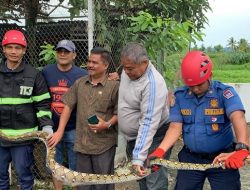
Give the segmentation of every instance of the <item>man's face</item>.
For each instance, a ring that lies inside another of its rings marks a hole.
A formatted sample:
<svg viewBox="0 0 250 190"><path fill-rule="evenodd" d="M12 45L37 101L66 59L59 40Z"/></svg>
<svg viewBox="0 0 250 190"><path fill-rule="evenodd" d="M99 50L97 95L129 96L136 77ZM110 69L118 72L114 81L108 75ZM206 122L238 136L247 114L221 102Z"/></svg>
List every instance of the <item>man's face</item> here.
<svg viewBox="0 0 250 190"><path fill-rule="evenodd" d="M122 66L123 64L123 68L125 72L131 80L136 80L140 78L144 73L147 67L148 63L148 61L145 61L139 64L135 64L134 62L129 59L125 58L122 58L121 61Z"/></svg>
<svg viewBox="0 0 250 190"><path fill-rule="evenodd" d="M210 84L210 83L207 79L207 81L198 85L193 86L189 86L189 88L192 92L198 96L201 96L205 94L209 88Z"/></svg>
<svg viewBox="0 0 250 190"><path fill-rule="evenodd" d="M106 71L108 67L108 64L105 64L100 54L95 54L91 53L89 57L87 63L88 74L91 76L97 77L100 76L100 77L106 74Z"/></svg>
<svg viewBox="0 0 250 190"><path fill-rule="evenodd" d="M24 55L26 51L26 48L24 46L16 44L8 44L4 46L3 47L3 51L5 55L5 56L9 62L16 63L17 63L21 60Z"/></svg>
<svg viewBox="0 0 250 190"><path fill-rule="evenodd" d="M58 64L62 66L64 66L72 64L76 56L76 53L75 52L71 52L63 48L60 48L56 50L56 59Z"/></svg>

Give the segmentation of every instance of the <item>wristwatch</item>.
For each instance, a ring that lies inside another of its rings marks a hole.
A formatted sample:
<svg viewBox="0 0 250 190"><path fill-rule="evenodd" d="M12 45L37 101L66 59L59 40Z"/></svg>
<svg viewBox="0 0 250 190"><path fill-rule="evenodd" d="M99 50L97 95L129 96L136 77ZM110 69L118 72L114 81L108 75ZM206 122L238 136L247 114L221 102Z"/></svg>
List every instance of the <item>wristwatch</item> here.
<svg viewBox="0 0 250 190"><path fill-rule="evenodd" d="M243 143L237 143L235 147L236 152L237 150L241 150L244 149L249 150L249 146Z"/></svg>
<svg viewBox="0 0 250 190"><path fill-rule="evenodd" d="M106 123L108 127L107 129L110 129L112 126L111 122L106 122Z"/></svg>

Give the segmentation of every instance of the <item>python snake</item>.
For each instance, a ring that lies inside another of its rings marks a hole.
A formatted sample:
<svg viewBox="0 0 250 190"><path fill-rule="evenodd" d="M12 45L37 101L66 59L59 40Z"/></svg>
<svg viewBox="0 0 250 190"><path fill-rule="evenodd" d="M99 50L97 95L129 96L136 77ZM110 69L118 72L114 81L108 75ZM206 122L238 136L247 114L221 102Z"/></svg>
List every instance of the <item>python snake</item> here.
<svg viewBox="0 0 250 190"><path fill-rule="evenodd" d="M133 167L128 167L120 172L116 171L114 175L96 174L82 173L70 170L67 168L57 163L54 158L55 156L55 148L49 148L47 144L47 140L48 134L44 132L40 131L26 133L22 135L12 136L7 136L0 132L0 138L6 141L15 142L20 142L24 141L37 139L45 144L47 152L46 157L46 163L47 167L51 170L53 176L64 183L64 184L72 186L72 187L82 185L106 184L121 183L129 181L142 179L144 177L139 177L131 168ZM204 164L182 163L180 162L161 159L155 159L150 161L150 165L160 165L170 169L187 170L199 170L203 171L212 168L216 168L223 167L219 164ZM149 171L148 173L145 177L151 173Z"/></svg>

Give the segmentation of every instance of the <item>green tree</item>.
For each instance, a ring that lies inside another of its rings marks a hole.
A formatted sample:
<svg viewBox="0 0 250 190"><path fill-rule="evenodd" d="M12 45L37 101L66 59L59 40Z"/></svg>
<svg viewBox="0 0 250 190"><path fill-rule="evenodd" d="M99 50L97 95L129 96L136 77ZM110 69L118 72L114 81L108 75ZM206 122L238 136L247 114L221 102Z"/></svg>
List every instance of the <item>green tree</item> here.
<svg viewBox="0 0 250 190"><path fill-rule="evenodd" d="M114 23L125 28L131 25L130 24L127 17L132 17L137 15L140 11L144 11L148 13L153 16L158 17L167 18L175 20L179 22L191 21L197 30L200 31L208 21L205 13L212 10L208 0L177 0L179 1L173 0L127 0L125 4L123 0L96 0L95 3L96 23L101 24L97 26L97 38L99 43L103 45L107 45L107 43L111 43L117 40L112 38L112 31L110 27L114 26ZM80 10L86 8L82 6L74 6L74 9L78 9ZM124 33L120 31L115 31L118 32L122 39L127 37L123 37ZM193 30L190 27L189 30Z"/></svg>
<svg viewBox="0 0 250 190"><path fill-rule="evenodd" d="M214 48L216 52L222 52L223 50L223 46L220 44L216 45L215 44Z"/></svg>
<svg viewBox="0 0 250 190"><path fill-rule="evenodd" d="M143 10L148 12L154 16L161 16L165 18L171 18L179 22L192 21L198 30L204 27L204 24L208 22L205 12L211 10L208 0L182 0L178 1L174 0L127 0L126 3L122 0L97 0L93 3L99 11L109 12L109 14L118 18L123 15L132 16L137 14ZM62 2L67 0L6 0L0 0L1 5L0 8L0 12L2 16L0 19L6 21L11 20L15 20L19 21L20 17L25 17L27 25L34 25L38 18L48 19L51 13L51 10L54 10L58 7L60 7ZM87 9L87 0L68 0L69 10L72 17L80 15L80 11Z"/></svg>
<svg viewBox="0 0 250 190"><path fill-rule="evenodd" d="M213 48L210 46L207 47L207 52L209 52L209 53L213 51Z"/></svg>
<svg viewBox="0 0 250 190"><path fill-rule="evenodd" d="M132 22L127 31L131 33L132 39L134 41L142 42L145 46L149 54L151 61L156 65L157 69L163 73L163 74L168 73L165 77L170 84L174 80L169 74L171 71L176 72L175 64L167 65L167 57L171 54L185 50L186 50L190 43L193 42L193 43L197 40L201 40L202 36L202 33L198 32L192 22L187 21L182 23L180 23L172 19L165 18L152 16L152 15L146 12L140 12L137 17L131 17L129 18Z"/></svg>
<svg viewBox="0 0 250 190"><path fill-rule="evenodd" d="M11 20L20 21L20 18L25 18L25 22L26 26L32 26L36 24L38 18L48 18L48 14L47 11L49 7L52 7L52 5L48 4L49 0L0 0L0 11L1 15L3 15L0 20L5 21L6 23Z"/></svg>
<svg viewBox="0 0 250 190"><path fill-rule="evenodd" d="M232 36L228 41L228 42L227 46L231 48L232 51L236 51L237 47L237 42Z"/></svg>
<svg viewBox="0 0 250 190"><path fill-rule="evenodd" d="M172 0L127 0L125 4L123 0L95 0L94 2L96 23L99 23L96 27L96 39L100 45L106 45L117 41L113 36L111 28L114 27L114 22L117 28L122 27L126 28L131 25L128 21L128 17L135 16L142 10L156 17L169 18L180 22L191 21L197 30L200 31L208 21L205 13L211 10L208 0L178 0L180 1ZM0 0L1 5L0 10L1 15L3 15L0 19L7 22L10 20L18 20L22 17L24 17L26 21L26 26L34 26L36 23L38 18L49 19L50 14L58 8L65 0ZM72 19L75 16L79 16L81 11L86 11L87 7L87 0L68 0L69 10ZM125 38L126 34L122 31L114 31L121 36L121 42ZM192 31L192 28L188 29Z"/></svg>
<svg viewBox="0 0 250 190"><path fill-rule="evenodd" d="M154 34L160 34L168 33L167 38L161 39L159 43L169 43L170 45L164 49L168 54L177 50L183 49L183 44L188 44L189 47L191 42L195 43L192 35L201 30L208 21L205 13L211 10L209 4L209 0L159 0L127 0L126 3L122 0L94 0L95 14L95 38L98 44L104 46L114 52L114 56L119 56L119 48L122 47L125 42L131 39L126 29L130 27L133 22L132 17L137 17L138 13L143 10L157 20L155 23L161 25L161 20L169 19L169 26L162 33L160 27L154 31ZM54 8L51 4L52 0L0 0L3 6L0 6L0 12L7 13L11 9L13 13L18 12L16 19L18 20L19 16L24 16L26 19L26 24L32 26L36 24L37 18L49 18L52 8L53 10L60 6L61 2L66 0L54 0L52 1L57 4ZM81 11L86 11L87 5L87 0L69 0L69 11L72 18L79 15ZM144 38L145 43L148 40L152 42L158 44L157 38L150 38L153 36L153 32L151 33L152 26L148 28L149 35ZM201 35L196 35L197 39L201 40ZM138 31L140 35L144 35L143 32ZM142 26L147 28L146 24L142 24ZM176 31L172 30L171 26L176 29ZM31 31L35 27L30 27ZM113 61L118 62L116 58ZM184 37L183 40L178 38ZM158 56L163 58L163 55ZM138 33L135 30L134 33ZM183 34L182 31L186 31Z"/></svg>
<svg viewBox="0 0 250 190"><path fill-rule="evenodd" d="M238 50L244 52L246 52L250 50L250 47L248 41L245 39L243 38L239 40L238 45Z"/></svg>
<svg viewBox="0 0 250 190"><path fill-rule="evenodd" d="M124 3L124 0L95 0L95 24L96 34L95 34L97 43L112 51L114 57L114 62L118 63L120 49L127 41L131 41L131 38L126 30L126 29L130 27L132 22L131 17L137 17L138 13L142 11L149 13L153 17L157 17L167 19L175 20L179 24L180 24L186 21L191 23L196 27L188 27L189 32L193 34L192 30L196 31L200 31L204 24L207 23L207 18L204 13L212 9L209 6L208 0L182 0L178 1L174 0L139 0L135 1L133 0L129 0ZM175 39L177 38L172 36L171 39ZM134 31L135 33L138 31ZM77 8L81 9L80 7Z"/></svg>
<svg viewBox="0 0 250 190"><path fill-rule="evenodd" d="M205 23L208 21L206 15L205 17L205 12L211 10L208 0L178 0L180 1L172 0L127 0L126 4L123 0L107 0L105 1L101 0L97 0L96 3L100 3L102 5L100 9L113 15L113 16L118 15L134 16L141 11L149 12L153 16L159 16L165 18L170 18L175 20L179 22L191 21L199 29L203 28Z"/></svg>
<svg viewBox="0 0 250 190"><path fill-rule="evenodd" d="M203 43L200 48L200 50L204 52L205 50L206 52L206 48Z"/></svg>

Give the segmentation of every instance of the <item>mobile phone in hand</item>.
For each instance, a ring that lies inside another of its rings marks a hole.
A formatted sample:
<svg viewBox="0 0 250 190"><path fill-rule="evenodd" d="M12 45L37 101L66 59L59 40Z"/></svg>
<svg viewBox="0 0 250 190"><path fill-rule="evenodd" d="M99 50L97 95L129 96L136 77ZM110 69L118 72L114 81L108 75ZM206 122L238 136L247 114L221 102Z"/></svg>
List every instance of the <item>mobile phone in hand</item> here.
<svg viewBox="0 0 250 190"><path fill-rule="evenodd" d="M99 122L99 120L96 115L93 115L91 116L87 119L89 124L98 124Z"/></svg>

